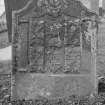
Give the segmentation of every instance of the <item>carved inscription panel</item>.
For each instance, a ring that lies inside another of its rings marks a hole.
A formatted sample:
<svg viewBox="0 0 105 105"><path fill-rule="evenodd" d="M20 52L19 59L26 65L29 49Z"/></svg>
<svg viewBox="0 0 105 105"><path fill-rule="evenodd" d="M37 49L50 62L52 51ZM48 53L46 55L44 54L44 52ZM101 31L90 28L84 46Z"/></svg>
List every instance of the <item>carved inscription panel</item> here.
<svg viewBox="0 0 105 105"><path fill-rule="evenodd" d="M69 74L73 73L74 74L81 74L81 72L86 72L90 73L92 68L91 69L92 63L91 64L92 58L92 46L95 39L92 39L92 32L93 30L91 26L92 26L92 20L89 15L89 20L84 19L84 21L82 21L83 17L88 18L88 12L85 7L81 5L81 2L73 0L44 0L38 1L39 2L32 1L33 5L30 4L29 7L31 7L24 10L22 10L28 12L24 12L16 13L15 16L14 29L16 30L13 30L14 34L14 45L13 49L14 54L13 58L14 66L15 71L18 70L22 71L23 70L30 72L41 73L51 73L58 74L62 73ZM30 12L27 11L28 9L29 9Z"/></svg>
<svg viewBox="0 0 105 105"><path fill-rule="evenodd" d="M71 22L67 21L68 22L62 22L63 19L57 19L53 21L47 21L43 19L31 19L30 25L29 40L29 67L30 71L33 71L37 73L46 73L44 72L51 73L79 73L80 65L81 54L80 41L80 28L78 24L76 23Z"/></svg>

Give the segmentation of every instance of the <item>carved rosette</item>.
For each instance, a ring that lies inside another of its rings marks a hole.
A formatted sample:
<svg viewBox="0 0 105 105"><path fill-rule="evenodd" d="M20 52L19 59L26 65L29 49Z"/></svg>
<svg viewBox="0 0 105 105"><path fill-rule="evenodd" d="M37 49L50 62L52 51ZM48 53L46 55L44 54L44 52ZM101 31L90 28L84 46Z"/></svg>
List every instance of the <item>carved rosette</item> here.
<svg viewBox="0 0 105 105"><path fill-rule="evenodd" d="M28 51L27 53L28 47L28 33L29 29L28 28L28 24L23 22L24 23L20 23L18 26L18 44L17 49L18 63L18 67L21 68L25 68L28 63Z"/></svg>

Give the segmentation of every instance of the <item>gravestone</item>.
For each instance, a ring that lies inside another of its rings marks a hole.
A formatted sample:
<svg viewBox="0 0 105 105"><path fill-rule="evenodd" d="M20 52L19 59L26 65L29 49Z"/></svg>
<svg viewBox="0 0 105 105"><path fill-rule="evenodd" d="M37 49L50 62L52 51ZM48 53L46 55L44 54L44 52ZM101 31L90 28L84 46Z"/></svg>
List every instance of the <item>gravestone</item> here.
<svg viewBox="0 0 105 105"><path fill-rule="evenodd" d="M96 34L97 28L96 30L94 18L96 14L87 9L80 1L74 0L30 0L25 7L17 11L13 11L13 28L12 33L13 33L12 37L13 49L13 60L12 83L12 95L13 99L35 99L38 97L45 97L49 99L55 99L63 97L68 97L73 95L80 96L88 96L96 91Z"/></svg>

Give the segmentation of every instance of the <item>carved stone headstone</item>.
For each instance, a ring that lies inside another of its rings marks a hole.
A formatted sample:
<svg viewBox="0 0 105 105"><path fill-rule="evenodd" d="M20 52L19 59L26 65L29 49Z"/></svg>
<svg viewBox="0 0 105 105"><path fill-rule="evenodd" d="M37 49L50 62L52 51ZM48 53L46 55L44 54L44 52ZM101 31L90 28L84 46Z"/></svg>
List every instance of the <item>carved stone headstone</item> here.
<svg viewBox="0 0 105 105"><path fill-rule="evenodd" d="M90 18L95 14L93 13L89 13L92 14L88 16L89 12L87 8L84 7L80 1L74 0L30 0L26 6L22 9L18 11L13 11L13 76L15 79L16 86L14 86L15 92L13 90L13 98L22 99L20 98L30 99L30 98L34 99L39 96L50 98L67 97L72 95L85 96L90 94L95 91L95 56L96 46L95 42L96 32L92 26L94 21Z"/></svg>

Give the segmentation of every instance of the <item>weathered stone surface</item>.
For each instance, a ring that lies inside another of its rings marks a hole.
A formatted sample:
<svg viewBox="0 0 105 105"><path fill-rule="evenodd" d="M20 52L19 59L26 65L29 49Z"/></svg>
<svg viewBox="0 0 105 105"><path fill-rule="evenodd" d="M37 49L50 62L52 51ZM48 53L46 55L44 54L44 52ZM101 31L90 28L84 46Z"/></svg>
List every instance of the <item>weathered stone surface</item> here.
<svg viewBox="0 0 105 105"><path fill-rule="evenodd" d="M92 57L91 53L85 50L82 50L81 63L81 67L80 68L81 74L88 74L92 72L92 68L91 70L92 64Z"/></svg>
<svg viewBox="0 0 105 105"><path fill-rule="evenodd" d="M98 45L97 56L97 75L100 76L104 76L105 72L105 36L104 38L105 32L105 23L101 24L99 26L98 41Z"/></svg>
<svg viewBox="0 0 105 105"><path fill-rule="evenodd" d="M44 0L36 2L35 1L29 2L28 7L24 8L22 11L18 11L18 13L14 15L15 20L14 25L13 54L13 63L14 63L13 67L15 72L13 72L16 83L13 93L13 97L19 99L30 99L30 98L34 99L40 96L50 98L67 97L73 95L86 96L91 94L96 89L95 84L95 76L93 72L95 73L95 61L92 56L93 56L96 50L95 44L90 42L95 42L94 38L92 39L91 35L94 37L96 36L91 33L87 33L89 32L88 28L92 29L92 20L88 17L88 10L82 6L80 2L76 0ZM20 33L17 32L17 27L18 29L21 24L20 29ZM82 18L86 17L86 19L80 20L81 16ZM21 67L18 66L20 62ZM19 72L20 68L22 70ZM20 59L17 57L20 56ZM85 23L84 25L83 27L83 23ZM18 36L21 35L21 37Z"/></svg>
<svg viewBox="0 0 105 105"><path fill-rule="evenodd" d="M67 75L69 76L63 75L46 75L38 74L34 74L26 73L28 74L21 73L17 73L16 78L16 85L15 89L16 89L15 91L16 93L14 97L18 99L27 98L25 99L30 99L30 98L34 99L38 97L39 96L47 97L48 98L52 98L50 99L55 98L62 97L66 96L77 95L83 96L90 95L93 90L94 92L94 86L93 82L90 78L91 76L89 75L85 76L87 75L82 76L84 75Z"/></svg>
<svg viewBox="0 0 105 105"><path fill-rule="evenodd" d="M18 61L18 67L21 68L25 68L26 64L27 66L28 59L28 55L27 57L28 53L28 49L27 51L28 47L27 39L28 37L28 24L26 23L21 24L21 23L17 26L19 27L15 30L17 30L16 34L17 34L15 37L17 42L18 40L17 52L17 56L16 54L17 58L16 60Z"/></svg>
<svg viewBox="0 0 105 105"><path fill-rule="evenodd" d="M38 18L30 19L30 24L29 39L27 39L29 42L28 54L29 58L29 65L30 71L32 71L38 73L79 73L81 56L80 39L80 27L77 22L71 23L73 22L69 23L69 19L65 24L64 20L66 18L62 15L59 19L59 17L55 17L57 18L53 20L49 18L48 21L45 17L41 18L37 19ZM20 45L21 47L21 44Z"/></svg>

